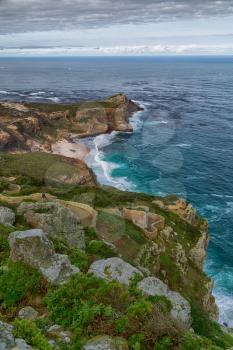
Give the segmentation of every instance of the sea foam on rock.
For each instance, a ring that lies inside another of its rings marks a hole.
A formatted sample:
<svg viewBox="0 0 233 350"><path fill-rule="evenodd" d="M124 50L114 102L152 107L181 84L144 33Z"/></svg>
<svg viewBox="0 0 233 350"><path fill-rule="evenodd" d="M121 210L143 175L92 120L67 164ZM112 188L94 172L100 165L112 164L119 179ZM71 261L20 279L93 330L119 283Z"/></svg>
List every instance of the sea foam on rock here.
<svg viewBox="0 0 233 350"><path fill-rule="evenodd" d="M71 275L78 273L80 270L76 267L71 264L67 255L57 254L55 252L53 244L47 237L44 232L40 229L31 229L33 230L22 231L18 231L11 233L9 237L10 253L10 258L14 261L20 261L25 263L29 265L34 268L38 269L43 276L50 282L56 284L61 284L67 281Z"/></svg>

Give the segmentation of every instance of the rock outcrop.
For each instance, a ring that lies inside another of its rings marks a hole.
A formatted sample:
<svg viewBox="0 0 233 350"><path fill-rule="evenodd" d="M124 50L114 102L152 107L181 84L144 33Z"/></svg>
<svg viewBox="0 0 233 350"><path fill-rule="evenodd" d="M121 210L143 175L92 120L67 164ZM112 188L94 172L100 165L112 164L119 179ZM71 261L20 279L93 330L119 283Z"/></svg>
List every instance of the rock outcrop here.
<svg viewBox="0 0 233 350"><path fill-rule="evenodd" d="M80 249L84 249L85 247L84 231L79 219L73 212L64 206L57 202L36 202L38 203L22 202L18 208L18 213L23 215L29 225L33 228L40 228L47 234L50 239L54 239L66 242L69 246L73 246Z"/></svg>
<svg viewBox="0 0 233 350"><path fill-rule="evenodd" d="M187 300L182 297L179 293L169 290L168 286L156 277L147 277L138 283L137 287L146 295L150 295L153 296L157 295L164 296L171 302L172 307L171 311L171 315L173 319L179 322L187 328L189 328L192 322L190 305Z"/></svg>
<svg viewBox="0 0 233 350"><path fill-rule="evenodd" d="M21 261L29 265L34 268L38 269L43 276L50 282L56 284L61 284L67 281L71 275L79 272L79 269L71 264L68 257L65 255L55 253L53 243L49 241L47 237L42 230L38 229L32 229L34 230L22 231L18 231L11 233L9 237L10 253L10 258L14 261Z"/></svg>
<svg viewBox="0 0 233 350"><path fill-rule="evenodd" d="M129 285L133 278L137 275L143 276L142 272L138 269L136 268L124 261L120 258L116 257L117 258L111 258L100 260L95 261L90 267L88 273L92 273L96 276L104 279L108 281L116 280L121 283L127 285Z"/></svg>
<svg viewBox="0 0 233 350"><path fill-rule="evenodd" d="M13 225L15 221L15 215L14 211L9 208L5 207L0 207L0 223L3 224Z"/></svg>

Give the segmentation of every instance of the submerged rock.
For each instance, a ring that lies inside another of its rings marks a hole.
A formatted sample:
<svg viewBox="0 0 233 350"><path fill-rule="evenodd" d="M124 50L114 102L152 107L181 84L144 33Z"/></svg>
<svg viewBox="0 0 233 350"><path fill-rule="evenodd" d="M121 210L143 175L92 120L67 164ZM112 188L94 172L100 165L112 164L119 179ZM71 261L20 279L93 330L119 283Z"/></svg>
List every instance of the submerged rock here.
<svg viewBox="0 0 233 350"><path fill-rule="evenodd" d="M9 208L1 206L0 209L0 223L2 224L6 224L13 225L15 222L15 215L14 211Z"/></svg>
<svg viewBox="0 0 233 350"><path fill-rule="evenodd" d="M66 282L69 277L74 274L80 271L77 267L73 266L70 262L68 256L55 253L53 243L49 241L47 237L42 230L38 229L33 229L26 231L17 231L10 234L9 238L10 252L10 256L13 261L21 261L39 270L46 279L50 282L56 284L60 284Z"/></svg>
<svg viewBox="0 0 233 350"><path fill-rule="evenodd" d="M105 335L100 335L102 336L97 336L88 341L84 346L82 350L128 350L128 345L126 340L120 337L117 337L113 338L109 336Z"/></svg>
<svg viewBox="0 0 233 350"><path fill-rule="evenodd" d="M115 258L110 258L96 261L91 265L88 272L92 273L96 276L104 279L109 281L116 280L123 284L128 285L129 285L131 280L138 274L138 275L143 276L142 272L128 263L117 257L113 257Z"/></svg>
<svg viewBox="0 0 233 350"><path fill-rule="evenodd" d="M78 216L73 214L71 210L56 202L42 202L32 203L24 202L20 204L18 209L18 213L24 216L29 225L32 227L41 229L52 239L60 240L66 242L70 246L74 246L80 249L85 248L84 231L79 219Z"/></svg>
<svg viewBox="0 0 233 350"><path fill-rule="evenodd" d="M171 303L172 307L171 311L171 315L173 319L178 321L188 328L190 327L192 322L191 315L191 310L190 305L186 299L182 297L179 293L169 290L168 286L156 277L147 277L138 283L137 287L146 295L150 295L153 296L158 295L165 296Z"/></svg>

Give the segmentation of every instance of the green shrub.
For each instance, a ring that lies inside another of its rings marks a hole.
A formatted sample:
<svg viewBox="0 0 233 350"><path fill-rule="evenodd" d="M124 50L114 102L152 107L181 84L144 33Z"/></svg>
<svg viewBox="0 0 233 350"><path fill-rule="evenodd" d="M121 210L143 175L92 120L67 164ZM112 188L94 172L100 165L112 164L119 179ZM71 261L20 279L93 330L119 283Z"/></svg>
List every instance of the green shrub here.
<svg viewBox="0 0 233 350"><path fill-rule="evenodd" d="M45 299L49 315L54 322L63 326L71 328L77 337L81 339L100 334L107 334L111 336L118 334L131 339L132 344L131 349L143 349L142 344L147 349L153 349L154 342L167 335L176 340L179 339L180 329L171 319L168 311L164 304L164 300L156 299L156 303L154 303L140 293L130 294L128 288L116 281L108 282L91 275L83 275L79 274L74 276L64 285L51 289ZM145 334L145 344L143 343L141 335L139 343L138 336L139 332ZM150 345L146 344L150 338Z"/></svg>
<svg viewBox="0 0 233 350"><path fill-rule="evenodd" d="M102 241L92 240L88 245L86 249L86 252L91 255L96 255L100 257L101 258L109 258L115 256L117 256L116 255L112 249L111 247Z"/></svg>
<svg viewBox="0 0 233 350"><path fill-rule="evenodd" d="M219 324L211 320L207 314L200 305L195 302L191 302L191 308L193 321L192 326L195 332L199 335L206 338L210 339L214 345L218 346L224 349L233 346L233 337L223 332Z"/></svg>
<svg viewBox="0 0 233 350"><path fill-rule="evenodd" d="M125 332L127 328L128 326L129 328L129 321L128 317L125 316L120 318L115 321L115 329L117 333L121 333L120 334Z"/></svg>
<svg viewBox="0 0 233 350"><path fill-rule="evenodd" d="M140 316L145 315L151 313L153 306L153 304L147 300L145 299L140 299L142 300L133 303L129 306L127 312L129 316Z"/></svg>
<svg viewBox="0 0 233 350"><path fill-rule="evenodd" d="M145 337L143 333L136 333L138 334L134 334L129 337L128 342L130 349L135 350L141 350L143 349L143 345L142 345L144 340L144 336Z"/></svg>
<svg viewBox="0 0 233 350"><path fill-rule="evenodd" d="M106 283L102 280L95 277L82 275L77 275L70 279L70 280L67 284L49 292L45 300L52 318L55 322L64 326L69 326L77 328L81 328L85 326L98 316L102 316L111 317L111 307L95 301L96 290Z"/></svg>
<svg viewBox="0 0 233 350"><path fill-rule="evenodd" d="M0 304L4 307L14 307L19 301L23 299L28 295L36 293L40 285L40 277L39 273L35 270L21 263L10 263L6 268L0 271Z"/></svg>
<svg viewBox="0 0 233 350"><path fill-rule="evenodd" d="M223 349L213 345L213 344L210 339L200 337L195 334L191 333L186 333L182 342L181 346L181 350L218 350Z"/></svg>
<svg viewBox="0 0 233 350"><path fill-rule="evenodd" d="M165 337L163 338L156 343L154 347L154 350L167 350L171 349L172 344L172 340L168 337Z"/></svg>
<svg viewBox="0 0 233 350"><path fill-rule="evenodd" d="M52 348L49 344L46 338L41 331L36 325L34 322L27 320L20 320L16 319L14 322L14 333L15 337L19 338L23 338L27 343L39 350L51 350Z"/></svg>

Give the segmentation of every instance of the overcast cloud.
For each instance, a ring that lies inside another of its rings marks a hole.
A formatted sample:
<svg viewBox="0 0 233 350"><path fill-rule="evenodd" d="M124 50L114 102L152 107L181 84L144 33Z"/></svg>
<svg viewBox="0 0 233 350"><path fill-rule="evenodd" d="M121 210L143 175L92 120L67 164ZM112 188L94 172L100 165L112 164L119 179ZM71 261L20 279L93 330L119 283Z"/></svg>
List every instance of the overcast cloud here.
<svg viewBox="0 0 233 350"><path fill-rule="evenodd" d="M114 46L117 52L145 52L146 48L163 46L162 52L170 52L174 48L175 52L181 52L183 47L191 47L198 51L201 47L206 52L205 47L211 47L211 52L214 52L214 45L224 51L225 46L228 54L232 43L233 21L233 0L137 0L121 0L115 1L107 0L6 0L0 0L0 47L3 55L4 49L17 48L30 47L63 47L72 46L77 47L82 46L93 47L88 51L94 51L97 46L100 52L114 52ZM153 52L159 52L159 50L149 49Z"/></svg>

